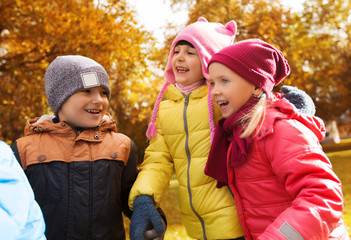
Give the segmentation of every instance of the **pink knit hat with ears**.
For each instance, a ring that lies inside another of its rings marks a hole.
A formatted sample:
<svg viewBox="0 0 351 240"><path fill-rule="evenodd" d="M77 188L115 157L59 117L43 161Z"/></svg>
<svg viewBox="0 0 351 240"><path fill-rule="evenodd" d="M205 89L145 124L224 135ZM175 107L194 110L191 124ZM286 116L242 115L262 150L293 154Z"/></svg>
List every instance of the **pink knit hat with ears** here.
<svg viewBox="0 0 351 240"><path fill-rule="evenodd" d="M169 57L164 74L166 81L159 94L156 100L151 120L147 130L146 135L149 140L157 135L156 128L156 124L155 124L160 102L169 84L175 84L175 77L173 72L171 63L174 52L175 46L179 41L184 40L190 43L195 47L200 59L202 67L202 72L207 84L209 76L207 66L213 54L214 54L223 48L233 43L234 41L237 28L236 24L234 20L229 21L225 26L219 23L209 22L204 18L200 17L197 22L191 24L185 28L177 35L172 44L170 51ZM213 107L211 97L211 87L209 87L208 102L209 118L209 122L211 133L211 139L212 139L214 132Z"/></svg>

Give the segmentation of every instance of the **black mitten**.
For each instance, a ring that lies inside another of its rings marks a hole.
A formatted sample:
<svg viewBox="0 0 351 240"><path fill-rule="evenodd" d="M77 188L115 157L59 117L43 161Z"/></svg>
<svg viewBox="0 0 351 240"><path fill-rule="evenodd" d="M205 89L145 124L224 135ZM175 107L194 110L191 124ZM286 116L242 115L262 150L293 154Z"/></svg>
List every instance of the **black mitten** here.
<svg viewBox="0 0 351 240"><path fill-rule="evenodd" d="M309 95L305 92L295 87L284 85L281 89L283 99L284 98L285 98L297 108L299 112L311 115L314 115L316 110L315 109L315 105L313 101Z"/></svg>
<svg viewBox="0 0 351 240"><path fill-rule="evenodd" d="M135 200L133 206L133 213L130 224L130 236L131 240L144 240L144 233L148 230L150 225L157 233L161 234L165 232L165 231L162 219L159 213L155 207L154 202L151 196L145 195L139 195Z"/></svg>

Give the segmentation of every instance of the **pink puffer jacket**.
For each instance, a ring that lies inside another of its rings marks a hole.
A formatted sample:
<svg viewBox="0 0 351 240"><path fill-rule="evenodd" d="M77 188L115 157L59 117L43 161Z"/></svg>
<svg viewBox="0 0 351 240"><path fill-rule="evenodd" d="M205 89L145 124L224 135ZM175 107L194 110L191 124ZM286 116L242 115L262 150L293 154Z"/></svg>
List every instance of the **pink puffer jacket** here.
<svg viewBox="0 0 351 240"><path fill-rule="evenodd" d="M325 131L323 122L319 118L298 114L293 106L284 100L278 100L267 112L266 118L260 131L254 139L246 162L242 165L228 171L229 182L237 205L238 214L247 239L292 239L296 240L327 239L350 239L341 218L343 210L343 199L340 181L332 169L331 163L323 151L319 141L323 138Z"/></svg>

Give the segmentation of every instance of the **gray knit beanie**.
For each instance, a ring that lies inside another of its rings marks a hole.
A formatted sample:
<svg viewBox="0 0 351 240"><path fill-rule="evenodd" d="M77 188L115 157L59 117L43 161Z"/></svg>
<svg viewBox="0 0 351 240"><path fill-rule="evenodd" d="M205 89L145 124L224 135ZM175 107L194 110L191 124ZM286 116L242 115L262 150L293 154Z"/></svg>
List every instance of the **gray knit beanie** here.
<svg viewBox="0 0 351 240"><path fill-rule="evenodd" d="M107 73L101 65L92 59L83 56L75 55L69 55L65 56L59 56L51 63L46 71L44 78L45 84L45 90L48 102L56 117L64 102L71 96L71 95L80 90L86 88L90 88L100 86L104 88L110 98L109 78Z"/></svg>

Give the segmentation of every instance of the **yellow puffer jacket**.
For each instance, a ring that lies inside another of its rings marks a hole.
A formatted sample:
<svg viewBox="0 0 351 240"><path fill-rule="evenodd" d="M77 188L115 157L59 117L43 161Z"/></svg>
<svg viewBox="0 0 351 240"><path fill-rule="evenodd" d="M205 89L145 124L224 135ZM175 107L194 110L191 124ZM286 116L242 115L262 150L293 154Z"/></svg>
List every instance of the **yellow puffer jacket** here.
<svg viewBox="0 0 351 240"><path fill-rule="evenodd" d="M138 195L145 194L152 196L157 206L159 205L165 192L168 188L174 170L179 183L179 199L182 221L185 226L189 236L196 239L229 239L244 236L239 223L233 198L227 187L216 189L216 181L212 178L203 174L210 148L210 142L209 117L207 103L208 86L202 86L185 96L172 84L167 89L168 100L161 102L157 120L157 137L151 140L150 144L146 149L144 161L140 167L141 171L130 193L128 205L132 208L134 200ZM215 108L216 121L220 116L220 112Z"/></svg>

